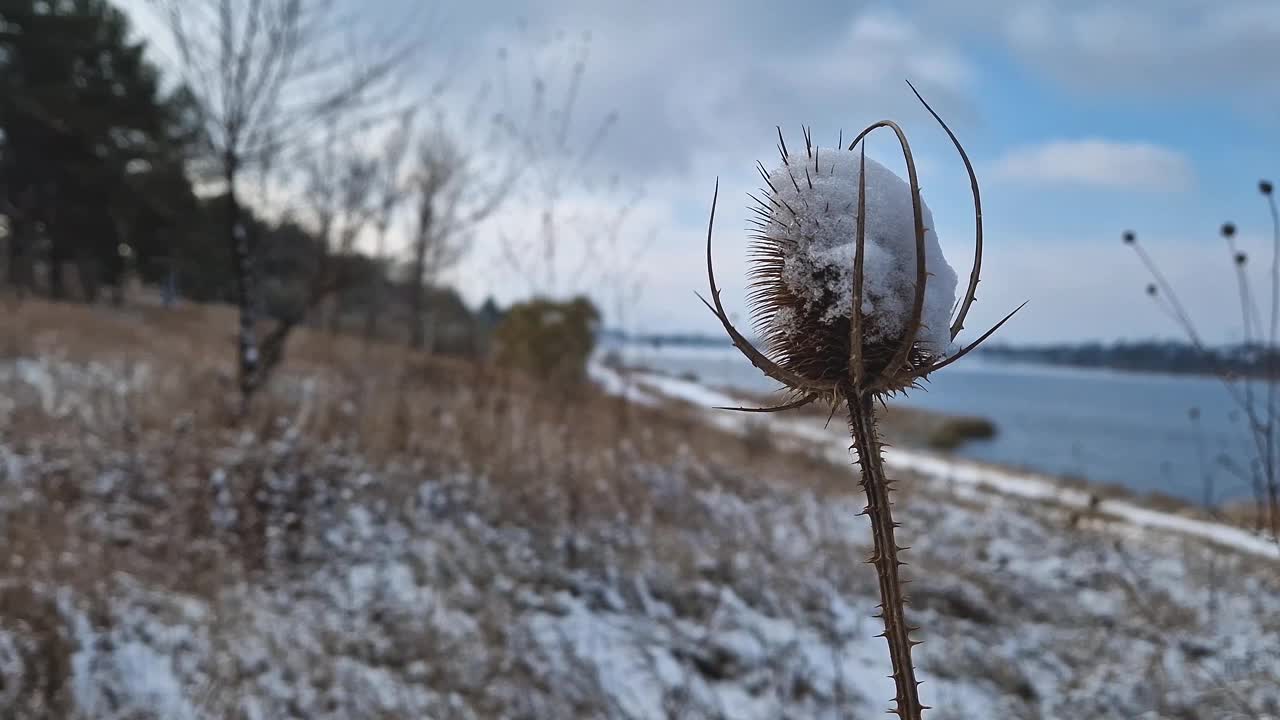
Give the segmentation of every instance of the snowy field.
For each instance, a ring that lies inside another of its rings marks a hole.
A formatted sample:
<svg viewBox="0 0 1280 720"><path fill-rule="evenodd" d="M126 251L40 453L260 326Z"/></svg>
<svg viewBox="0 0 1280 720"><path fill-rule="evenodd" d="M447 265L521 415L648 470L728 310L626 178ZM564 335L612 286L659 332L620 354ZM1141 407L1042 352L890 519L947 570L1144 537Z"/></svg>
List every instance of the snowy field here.
<svg viewBox="0 0 1280 720"><path fill-rule="evenodd" d="M178 718L725 718L882 718L893 691L876 609L876 579L865 559L869 537L842 428L783 416L768 419L705 411L726 398L691 383L592 370L604 393L553 394L476 370L305 352L246 426L233 428L222 415L225 378L191 357L195 339L150 351L121 320L91 354L64 335L12 346L0 363L0 530L7 551L0 579L0 718ZM1280 564L1275 547L1236 530L1056 488L1049 481L900 450L888 457L904 488L897 496L914 616L926 643L917 650L929 718L1280 718Z"/></svg>

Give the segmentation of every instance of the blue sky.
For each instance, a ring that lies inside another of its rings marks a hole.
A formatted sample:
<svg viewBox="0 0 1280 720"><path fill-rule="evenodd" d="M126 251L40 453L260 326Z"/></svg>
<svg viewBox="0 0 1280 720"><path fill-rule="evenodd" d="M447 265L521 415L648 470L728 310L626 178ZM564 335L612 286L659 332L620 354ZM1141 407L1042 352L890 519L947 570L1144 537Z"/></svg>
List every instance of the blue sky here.
<svg viewBox="0 0 1280 720"><path fill-rule="evenodd" d="M1271 227L1255 188L1258 178L1280 174L1280 4L1272 0L1133 0L1124 3L1087 0L904 0L900 2L626 2L574 0L446 2L436 5L412 82L425 87L446 78L449 90L435 102L447 114L482 87L527 87L534 77L544 77L553 93L564 90L569 60L589 33L588 53L569 143L581 148L602 118L615 111L618 121L558 203L577 222L566 223L557 255L563 268L553 289L503 265L500 245L537 218L541 208L530 196L515 197L475 238L467 258L447 276L474 302L491 293L508 302L533 290L588 291L605 307L612 323L640 331L715 331L714 321L692 294L703 287L701 244L713 183L722 182L716 253L728 305L743 314L746 192L759 184L752 165L774 161L775 124L798 144L801 124L811 125L821 145L883 116L900 121L912 139L945 254L963 277L970 263L972 220L963 166L902 81L911 78L965 142L983 182L987 238L986 271L969 327L978 331L1024 300L1031 302L1002 337L1021 342L1175 336L1177 331L1143 294L1147 276L1118 237L1127 227L1138 231L1165 268L1205 335L1216 342L1240 338L1239 312L1230 263L1216 229L1227 218L1240 224L1243 244L1255 254L1256 287L1264 287ZM598 239L621 201L637 198L611 241ZM892 167L901 166L887 137L869 145L869 151ZM363 5L372 15L392 17L404 7L387 2ZM612 191L584 181L617 177ZM578 252L594 237L594 254Z"/></svg>

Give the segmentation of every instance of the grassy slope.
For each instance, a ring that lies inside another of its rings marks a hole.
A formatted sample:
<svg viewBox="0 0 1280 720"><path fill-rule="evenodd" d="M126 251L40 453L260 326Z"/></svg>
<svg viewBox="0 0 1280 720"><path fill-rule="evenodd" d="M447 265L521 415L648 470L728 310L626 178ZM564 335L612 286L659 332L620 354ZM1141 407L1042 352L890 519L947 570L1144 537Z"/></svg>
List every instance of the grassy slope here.
<svg viewBox="0 0 1280 720"><path fill-rule="evenodd" d="M227 360L233 318L218 308L108 310L29 303L0 318L0 540L9 552L0 574L0 716L101 718L242 717L420 718L879 717L892 691L874 619L875 590L850 466L832 462L830 448L780 436L767 444L710 426L688 407L630 405L588 388L561 393L495 371L304 332L291 349L289 364L245 424L235 425ZM920 659L933 717L1249 717L1275 711L1280 699L1280 586L1276 565L1186 537L1157 534L1025 499L915 476L898 496L912 571L915 620L924 627Z"/></svg>

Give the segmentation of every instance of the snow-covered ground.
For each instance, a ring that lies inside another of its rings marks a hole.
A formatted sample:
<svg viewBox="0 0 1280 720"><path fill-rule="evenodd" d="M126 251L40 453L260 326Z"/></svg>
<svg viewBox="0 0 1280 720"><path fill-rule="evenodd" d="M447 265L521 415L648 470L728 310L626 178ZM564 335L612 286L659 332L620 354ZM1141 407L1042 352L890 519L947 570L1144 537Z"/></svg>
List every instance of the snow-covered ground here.
<svg viewBox="0 0 1280 720"><path fill-rule="evenodd" d="M210 420L181 368L29 358L0 361L0 538L8 552L0 578L0 717L149 718L751 718L881 718L892 694L872 568L864 564L869 538L841 429L783 416L747 417L665 404L663 395L702 407L725 403L719 394L669 378L627 378L592 369L602 387L635 400L630 407L588 398L560 404L455 379L387 380L340 373L282 378L268 413L244 430ZM923 627L918 657L929 718L1255 718L1280 716L1280 565L1269 547L1225 528L1109 502L1095 508L1049 482L898 450L889 458L903 479L898 508L912 576L913 622Z"/></svg>
<svg viewBox="0 0 1280 720"><path fill-rule="evenodd" d="M1013 470L923 450L890 447L885 450L885 463L892 468L971 486L983 486L1004 494L1049 502L1076 509L1091 508L1094 512L1137 526L1197 537L1239 551L1280 561L1280 544L1269 538L1219 523L1201 521L1142 507L1130 501L1102 498L1083 490L1066 486L1050 477L1023 470ZM753 401L708 388L697 382L652 372L620 373L608 367L597 366L592 369L593 376L607 392L624 395L634 401L652 404L659 397L680 400L704 409L750 406ZM838 455L839 445L848 439L841 423L826 424L784 415L767 419L780 432L829 444ZM730 430L742 426L726 413L709 413L707 420Z"/></svg>

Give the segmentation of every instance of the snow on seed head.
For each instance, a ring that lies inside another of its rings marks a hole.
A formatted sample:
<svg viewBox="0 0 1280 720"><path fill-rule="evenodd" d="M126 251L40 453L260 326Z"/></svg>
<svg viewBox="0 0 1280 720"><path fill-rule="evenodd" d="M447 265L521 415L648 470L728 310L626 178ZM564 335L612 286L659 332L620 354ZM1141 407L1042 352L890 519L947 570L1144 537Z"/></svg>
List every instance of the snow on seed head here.
<svg viewBox="0 0 1280 720"><path fill-rule="evenodd" d="M753 307L757 329L794 368L810 377L839 375L847 370L857 224L860 151L809 147L804 154L794 153L766 175L766 184L757 211L759 232L755 238ZM864 344L869 353L877 347L896 348L910 323L916 283L916 239L910 184L876 161L867 157L865 249L861 308ZM957 276L942 255L928 206L923 209L927 277L921 326L915 342L919 352L935 357L945 354L951 345L949 316L956 303ZM846 358L844 369L810 356L842 357ZM799 340L813 347L796 348Z"/></svg>

